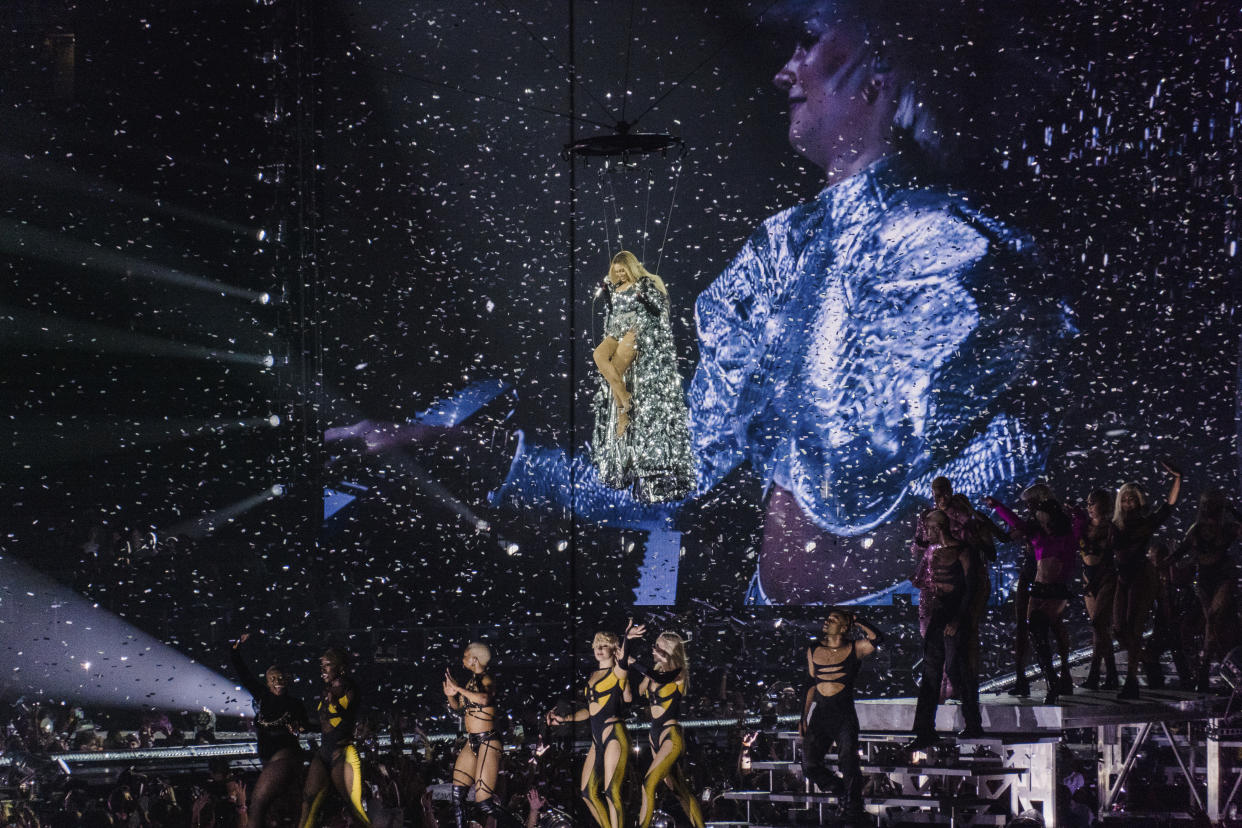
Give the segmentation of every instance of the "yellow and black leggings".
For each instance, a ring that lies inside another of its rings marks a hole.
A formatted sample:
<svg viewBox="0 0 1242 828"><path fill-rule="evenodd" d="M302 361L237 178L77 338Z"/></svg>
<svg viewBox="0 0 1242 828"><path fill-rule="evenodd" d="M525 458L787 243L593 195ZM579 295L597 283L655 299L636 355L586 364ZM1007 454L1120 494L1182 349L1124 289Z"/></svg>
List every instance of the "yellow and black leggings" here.
<svg viewBox="0 0 1242 828"><path fill-rule="evenodd" d="M700 808L685 778L680 762L685 749L684 737L681 726L677 722L653 723L649 735L652 754L652 763L643 781L643 796L639 822L640 828L649 828L652 821L656 799L656 792L660 783L666 780L678 798L686 815L695 828L704 828L704 822ZM665 756L660 756L661 749L666 751Z"/></svg>
<svg viewBox="0 0 1242 828"><path fill-rule="evenodd" d="M602 819L601 828L626 828L623 808L622 789L630 748L630 741L623 722L618 721L599 724L592 720L592 734L595 753L593 766L581 794L594 814L598 814ZM605 764L605 755L608 747L615 742L619 745L618 760L610 778L606 777ZM615 815L615 824L609 825L610 814Z"/></svg>
<svg viewBox="0 0 1242 828"><path fill-rule="evenodd" d="M349 744L336 748L329 761L324 761L323 748L311 759L323 762L328 772L329 778L324 786L316 793L307 813L307 818L301 828L313 828L324 800L333 784L332 773L336 763L348 764L352 771L352 779L349 783L349 791L340 791L348 800L354 819L365 826L371 825L362 804L362 775L360 758L355 745Z"/></svg>

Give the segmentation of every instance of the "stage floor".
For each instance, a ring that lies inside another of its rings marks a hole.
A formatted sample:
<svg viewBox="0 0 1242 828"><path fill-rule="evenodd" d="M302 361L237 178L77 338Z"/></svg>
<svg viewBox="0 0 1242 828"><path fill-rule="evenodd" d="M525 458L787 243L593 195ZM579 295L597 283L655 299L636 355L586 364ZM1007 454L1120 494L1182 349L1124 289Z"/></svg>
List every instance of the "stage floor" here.
<svg viewBox="0 0 1242 828"><path fill-rule="evenodd" d="M1062 696L1056 705L1043 705L1043 681L1035 681L1029 698L1020 698L1005 693L980 695L983 728L990 733L1027 733L1040 736L1054 736L1064 730L1161 721L1168 723L1215 718L1224 715L1229 699L1228 694L1142 688L1138 700L1118 700L1116 691L1089 691L1075 688L1073 695ZM916 699L910 697L889 699L860 699L856 703L861 730L881 732L909 732L912 728ZM959 731L965 726L957 700L940 705L935 724L939 731Z"/></svg>

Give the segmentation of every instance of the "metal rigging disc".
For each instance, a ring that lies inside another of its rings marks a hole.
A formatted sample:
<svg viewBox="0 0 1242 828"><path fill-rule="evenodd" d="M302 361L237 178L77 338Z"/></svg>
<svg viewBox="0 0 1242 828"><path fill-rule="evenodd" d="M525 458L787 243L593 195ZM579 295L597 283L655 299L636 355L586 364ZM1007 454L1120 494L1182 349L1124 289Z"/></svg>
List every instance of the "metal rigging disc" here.
<svg viewBox="0 0 1242 828"><path fill-rule="evenodd" d="M620 129L616 134L590 136L564 146L562 156L567 161L572 157L625 157L656 153L667 154L670 149L675 148L679 156L684 152L685 145L682 139L663 133L630 133Z"/></svg>

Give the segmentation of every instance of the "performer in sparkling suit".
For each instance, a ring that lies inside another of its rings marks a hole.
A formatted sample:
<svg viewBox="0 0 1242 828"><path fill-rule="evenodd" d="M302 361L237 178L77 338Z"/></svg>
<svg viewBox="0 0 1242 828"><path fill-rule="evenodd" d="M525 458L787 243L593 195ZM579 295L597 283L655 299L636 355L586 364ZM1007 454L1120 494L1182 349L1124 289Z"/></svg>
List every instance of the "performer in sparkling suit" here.
<svg viewBox="0 0 1242 828"><path fill-rule="evenodd" d="M954 150L937 143L958 110L952 95L928 98L937 58L881 34L908 26L953 41L949 29L910 6L897 17L889 4L844 1L796 3L796 44L773 83L788 98L790 144L825 174L826 186L816 197L767 218L695 304L699 361L686 395L696 470L694 495L706 494L741 465L749 466L764 488L764 523L758 565L749 596L753 603L831 603L863 595L905 580L909 571L900 557L880 552L899 545L936 476L948 476L967 497L1008 492L1040 474L1056 428L1055 353L1073 330L1050 269L1027 234L982 210L976 201L946 185L940 161ZM524 444L492 502L522 510L568 507L581 520L641 528L661 516L606 486L584 462L559 450Z"/></svg>
<svg viewBox="0 0 1242 828"><path fill-rule="evenodd" d="M634 489L634 495L646 503L681 499L693 488L694 479L684 392L677 368L672 336L667 289L659 276L648 272L633 254L625 250L613 257L608 279L610 302L604 325L605 337L592 355L602 378L593 401L596 421L593 437L593 458L602 483L614 489Z"/></svg>
<svg viewBox="0 0 1242 828"><path fill-rule="evenodd" d="M972 169L979 156L957 151L954 135L1002 128L1004 119L985 113L1017 99L1024 78L962 67L964 14L930 4L841 0L811 0L782 4L795 43L773 82L788 104L790 145L823 173L824 187L816 196L766 218L694 304L699 361L686 393L695 476L687 498L700 499L727 479L762 486L762 538L747 601L758 604L831 604L873 593L908 579L905 557L896 554L937 476L946 476L970 499L994 492L1007 497L1041 474L1059 422L1061 349L1074 330L1062 296L1064 281L1027 233L1001 218L1005 211L954 186L954 181L989 186L986 171ZM504 477L488 497L491 506L524 513L570 512L581 523L645 530L675 526L687 501L655 503L666 492L630 493L602 438L591 456L518 438L514 455L491 461ZM598 390L605 420L596 433L616 433L628 390L613 384ZM628 428L637 428L644 401L634 392ZM335 430L340 437L358 435L356 428ZM1010 53L985 50L996 61Z"/></svg>

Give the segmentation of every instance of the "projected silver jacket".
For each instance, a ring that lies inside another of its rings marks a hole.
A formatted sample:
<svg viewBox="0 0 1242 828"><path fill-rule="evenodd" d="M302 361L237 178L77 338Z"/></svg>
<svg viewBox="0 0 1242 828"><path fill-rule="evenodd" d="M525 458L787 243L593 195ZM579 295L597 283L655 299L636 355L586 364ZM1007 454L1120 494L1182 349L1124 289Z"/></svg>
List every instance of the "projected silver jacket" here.
<svg viewBox="0 0 1242 828"><path fill-rule="evenodd" d="M887 159L762 223L726 270L697 298L696 314L700 360L687 395L700 495L747 461L765 480L792 491L805 513L826 531L853 536L877 526L909 495L928 496L931 477L946 473L965 494L996 492L1030 481L1043 467L1061 400L1054 385L1058 345L1072 330L1069 318L1028 238L977 210L964 197L921 184L900 160ZM668 514L635 504L599 485L587 463L555 450L531 448L517 458L500 496L524 504L551 500L589 519L617 525L643 525Z"/></svg>

